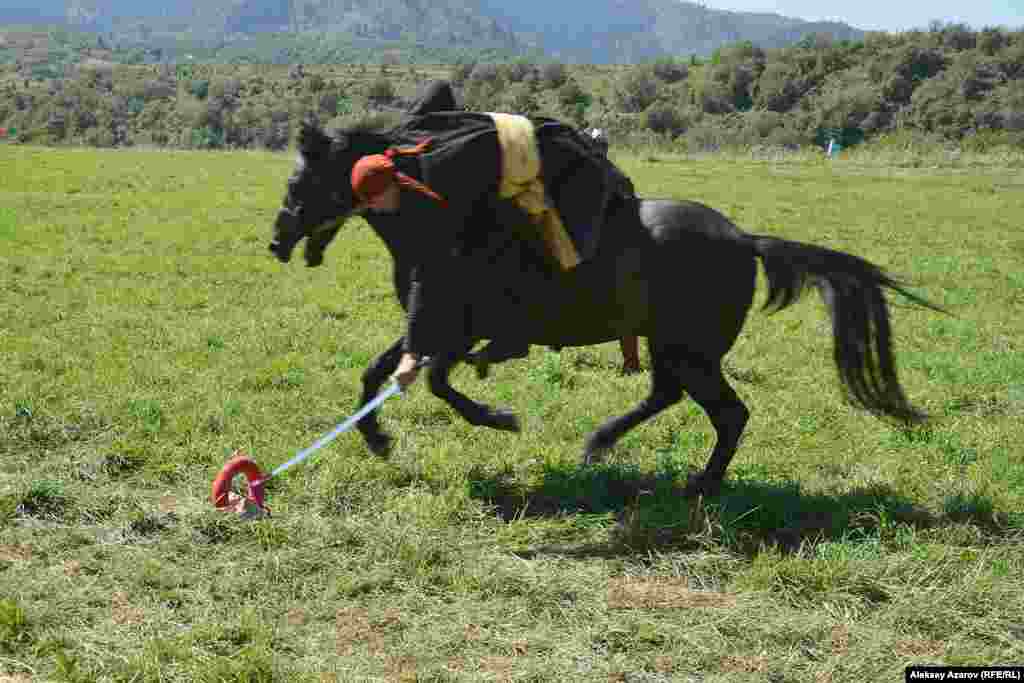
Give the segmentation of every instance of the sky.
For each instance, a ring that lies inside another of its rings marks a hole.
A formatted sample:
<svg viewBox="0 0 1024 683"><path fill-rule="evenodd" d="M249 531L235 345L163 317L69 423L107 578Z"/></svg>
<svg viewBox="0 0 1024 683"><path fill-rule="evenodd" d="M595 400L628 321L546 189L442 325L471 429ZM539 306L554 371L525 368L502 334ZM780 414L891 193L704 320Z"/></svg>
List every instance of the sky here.
<svg viewBox="0 0 1024 683"><path fill-rule="evenodd" d="M695 0L708 8L736 11L769 12L807 20L837 20L864 30L904 31L914 28L926 28L931 20L938 19L947 22L966 23L976 30L988 25L1005 25L1015 29L1024 26L1024 0L853 0L734 0Z"/></svg>

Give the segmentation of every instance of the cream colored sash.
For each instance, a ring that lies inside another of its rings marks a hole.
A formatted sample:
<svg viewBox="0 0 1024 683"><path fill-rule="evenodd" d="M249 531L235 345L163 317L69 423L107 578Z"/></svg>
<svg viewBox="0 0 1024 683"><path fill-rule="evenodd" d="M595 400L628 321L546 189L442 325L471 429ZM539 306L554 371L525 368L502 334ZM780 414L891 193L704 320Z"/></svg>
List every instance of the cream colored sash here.
<svg viewBox="0 0 1024 683"><path fill-rule="evenodd" d="M569 270L580 263L580 258L556 210L547 200L541 178L541 163L533 123L525 116L488 112L495 123L502 154L502 171L499 194L503 198L513 199L530 217L533 224L539 229L541 238L551 254L564 270Z"/></svg>

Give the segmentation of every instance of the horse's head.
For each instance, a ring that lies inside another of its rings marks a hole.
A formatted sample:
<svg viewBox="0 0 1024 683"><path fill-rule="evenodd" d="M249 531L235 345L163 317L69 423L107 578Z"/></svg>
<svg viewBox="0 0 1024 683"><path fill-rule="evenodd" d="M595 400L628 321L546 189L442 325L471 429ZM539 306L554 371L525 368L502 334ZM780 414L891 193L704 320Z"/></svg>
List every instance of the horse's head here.
<svg viewBox="0 0 1024 683"><path fill-rule="evenodd" d="M294 173L289 179L286 195L273 227L273 237L269 247L279 260L287 263L296 244L306 237L305 258L308 266L319 266L323 261L323 251L355 208L355 201L350 183L351 169L361 155L381 151L377 149L357 149L357 136L340 133L332 137L312 123L304 123L299 134L299 155Z"/></svg>

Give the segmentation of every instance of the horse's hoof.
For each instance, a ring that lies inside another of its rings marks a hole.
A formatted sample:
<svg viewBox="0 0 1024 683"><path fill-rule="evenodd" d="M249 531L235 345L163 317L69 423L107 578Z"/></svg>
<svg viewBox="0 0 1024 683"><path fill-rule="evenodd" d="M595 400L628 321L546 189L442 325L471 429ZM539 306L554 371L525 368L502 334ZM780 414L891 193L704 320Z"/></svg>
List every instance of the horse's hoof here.
<svg viewBox="0 0 1024 683"><path fill-rule="evenodd" d="M643 371L639 365L629 364L623 364L623 365L620 371L620 375L626 376L639 374Z"/></svg>
<svg viewBox="0 0 1024 683"><path fill-rule="evenodd" d="M367 446L372 453L378 457L385 458L390 454L392 445L392 438L385 434L381 433L373 435L364 435Z"/></svg>
<svg viewBox="0 0 1024 683"><path fill-rule="evenodd" d="M488 422L495 429L517 433L521 433L521 428L519 420L516 414L512 410L500 409L491 409Z"/></svg>

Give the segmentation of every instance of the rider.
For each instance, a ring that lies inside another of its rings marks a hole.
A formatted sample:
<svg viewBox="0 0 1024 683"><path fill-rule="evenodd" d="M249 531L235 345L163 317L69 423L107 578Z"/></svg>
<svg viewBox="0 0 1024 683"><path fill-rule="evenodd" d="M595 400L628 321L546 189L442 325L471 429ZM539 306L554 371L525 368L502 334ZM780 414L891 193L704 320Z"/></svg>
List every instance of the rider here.
<svg viewBox="0 0 1024 683"><path fill-rule="evenodd" d="M401 137L418 140L420 144L362 157L352 168L351 181L358 209L392 212L401 211L403 187L428 195L445 214L435 225L451 225L451 229L434 232L412 274L404 352L394 376L404 388L417 378L419 358L452 349L462 340L466 315L466 284L458 281L458 256L465 249L467 232L474 214L496 199L502 186L503 157L495 118L487 114L457 111L436 111L429 106L416 107L398 132ZM572 127L551 119L532 118L536 147L543 166L543 192L551 198L582 260L590 258L596 250L604 215L612 199L634 197L632 183ZM527 339L501 339L501 358L526 357L529 347ZM423 99L448 102L451 87L443 82Z"/></svg>

